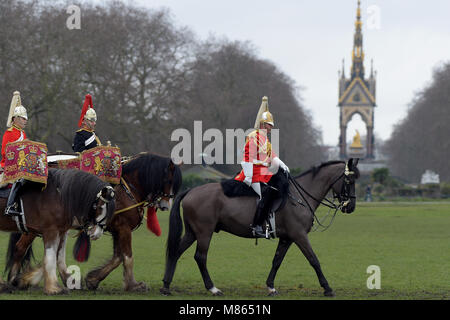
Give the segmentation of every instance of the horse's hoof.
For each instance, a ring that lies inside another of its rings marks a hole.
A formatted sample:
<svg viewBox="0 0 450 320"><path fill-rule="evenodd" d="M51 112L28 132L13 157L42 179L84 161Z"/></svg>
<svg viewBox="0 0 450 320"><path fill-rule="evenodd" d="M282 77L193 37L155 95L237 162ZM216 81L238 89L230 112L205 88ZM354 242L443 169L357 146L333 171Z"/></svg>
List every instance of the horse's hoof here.
<svg viewBox="0 0 450 320"><path fill-rule="evenodd" d="M88 279L90 278L86 278L85 282L86 286L87 289L90 290L96 290L98 288L99 282L99 281Z"/></svg>
<svg viewBox="0 0 450 320"><path fill-rule="evenodd" d="M143 282L138 282L140 283L137 283L132 286L128 286L125 290L125 291L134 292L147 292L149 289L147 285Z"/></svg>
<svg viewBox="0 0 450 320"><path fill-rule="evenodd" d="M55 295L61 295L68 294L68 289L64 288L65 289L58 287L53 287L55 288L48 289L44 289L44 292L45 294L50 296Z"/></svg>
<svg viewBox="0 0 450 320"><path fill-rule="evenodd" d="M212 293L213 296L223 296L223 292L215 287L212 288L208 290Z"/></svg>
<svg viewBox="0 0 450 320"><path fill-rule="evenodd" d="M164 288L160 288L160 293L165 296L170 296L171 294L170 289L168 288L162 287Z"/></svg>
<svg viewBox="0 0 450 320"><path fill-rule="evenodd" d="M272 288L270 288L269 291L268 295L269 297L273 297L279 295L278 291L276 289Z"/></svg>
<svg viewBox="0 0 450 320"><path fill-rule="evenodd" d="M328 290L324 292L324 296L331 297L335 297L335 295L334 291L330 289L331 290Z"/></svg>
<svg viewBox="0 0 450 320"><path fill-rule="evenodd" d="M13 291L13 287L10 285L6 283L2 283L1 285L0 283L0 293L12 293Z"/></svg>

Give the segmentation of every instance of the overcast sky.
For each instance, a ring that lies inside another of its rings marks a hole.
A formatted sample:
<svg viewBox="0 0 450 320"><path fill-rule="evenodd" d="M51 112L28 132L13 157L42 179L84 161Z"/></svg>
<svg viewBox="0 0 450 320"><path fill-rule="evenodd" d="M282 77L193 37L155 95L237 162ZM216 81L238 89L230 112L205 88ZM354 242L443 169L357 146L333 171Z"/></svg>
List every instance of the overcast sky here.
<svg viewBox="0 0 450 320"><path fill-rule="evenodd" d="M339 136L338 83L338 73L345 58L345 72L348 77L350 68L357 0L167 0L135 0L136 4L151 8L167 7L170 11L177 26L188 26L200 39L206 39L209 35L224 36L231 40L249 41L256 47L259 57L270 60L302 87L303 105L311 112L315 126L322 130L324 144L337 145ZM389 139L394 124L406 117L408 106L415 93L431 81L433 67L450 59L450 0L361 0L366 74L370 72L370 60L374 59L374 68L377 72L377 107L375 111L375 135L383 139ZM353 136L357 128L363 136L366 130L360 116L355 116L349 126L347 136ZM276 106L270 106L276 118ZM255 102L256 109L260 102Z"/></svg>

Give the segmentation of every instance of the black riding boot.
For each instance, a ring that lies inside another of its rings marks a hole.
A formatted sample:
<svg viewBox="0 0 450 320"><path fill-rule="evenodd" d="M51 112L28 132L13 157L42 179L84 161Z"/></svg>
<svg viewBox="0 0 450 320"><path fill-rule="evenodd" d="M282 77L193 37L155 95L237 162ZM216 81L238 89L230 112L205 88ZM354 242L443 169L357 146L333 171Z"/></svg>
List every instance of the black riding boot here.
<svg viewBox="0 0 450 320"><path fill-rule="evenodd" d="M265 204L264 197L258 202L257 207L257 209L255 214L252 226L252 232L254 237L257 238L268 238L268 236L265 229L262 225L263 225L265 220L263 217L263 212Z"/></svg>
<svg viewBox="0 0 450 320"><path fill-rule="evenodd" d="M4 214L8 216L16 216L21 215L21 211L19 201L19 192L24 183L24 179L20 179L14 183L11 189L8 199L6 208Z"/></svg>

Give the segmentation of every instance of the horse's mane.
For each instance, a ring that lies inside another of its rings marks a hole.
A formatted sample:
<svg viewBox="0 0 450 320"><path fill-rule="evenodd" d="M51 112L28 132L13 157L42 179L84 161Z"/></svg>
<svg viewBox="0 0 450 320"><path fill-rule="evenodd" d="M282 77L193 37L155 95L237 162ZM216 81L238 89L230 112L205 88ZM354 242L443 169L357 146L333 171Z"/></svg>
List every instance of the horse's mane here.
<svg viewBox="0 0 450 320"><path fill-rule="evenodd" d="M89 214L91 211L93 203L96 201L98 192L100 191L109 184L103 181L97 177L84 171L72 169L59 169L49 168L48 173L48 186L46 187L52 186L59 192L65 211L69 213L70 217L77 217L81 219L88 218Z"/></svg>
<svg viewBox="0 0 450 320"><path fill-rule="evenodd" d="M122 174L128 174L137 171L139 183L143 189L143 195L144 197L151 193L157 193L163 190L166 176L168 176L168 172L169 166L172 160L170 158L148 153L141 153L136 157L122 165ZM179 166L174 165L174 169L172 185L173 194L176 194L181 186L182 176Z"/></svg>
<svg viewBox="0 0 450 320"><path fill-rule="evenodd" d="M308 174L312 174L313 177L315 177L322 168L332 165L336 164L345 163L344 161L334 160L332 161L330 161L319 164L321 165L311 167L310 169L306 171L295 177L295 179L298 178L302 177Z"/></svg>
<svg viewBox="0 0 450 320"><path fill-rule="evenodd" d="M340 163L344 164L346 163L345 161L333 160L331 161L326 162L319 164L321 165L311 167L310 169L306 171L295 177L294 178L296 179L304 176L308 174L312 174L312 177L315 177L322 168L332 165L336 164L340 164ZM360 174L359 170L355 165L352 169L355 173L355 177L358 178L359 178Z"/></svg>

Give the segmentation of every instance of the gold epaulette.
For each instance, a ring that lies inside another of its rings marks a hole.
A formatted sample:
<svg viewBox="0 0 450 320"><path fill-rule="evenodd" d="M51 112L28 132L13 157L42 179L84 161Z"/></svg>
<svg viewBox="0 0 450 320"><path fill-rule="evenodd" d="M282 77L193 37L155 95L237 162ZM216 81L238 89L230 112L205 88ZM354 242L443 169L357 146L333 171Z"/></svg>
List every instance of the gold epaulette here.
<svg viewBox="0 0 450 320"><path fill-rule="evenodd" d="M14 128L20 131L21 133L23 130L13 124L10 128L7 129L7 131L13 131Z"/></svg>

